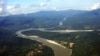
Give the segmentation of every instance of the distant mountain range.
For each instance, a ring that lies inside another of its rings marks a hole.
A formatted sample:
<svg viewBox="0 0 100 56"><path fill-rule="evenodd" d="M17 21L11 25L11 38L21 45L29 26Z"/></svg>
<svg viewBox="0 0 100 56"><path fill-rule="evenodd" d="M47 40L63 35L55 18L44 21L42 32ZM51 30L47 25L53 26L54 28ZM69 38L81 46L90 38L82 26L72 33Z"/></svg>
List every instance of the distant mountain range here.
<svg viewBox="0 0 100 56"><path fill-rule="evenodd" d="M71 10L57 11L42 11L35 13L24 14L16 15L5 16L7 17L3 16L1 16L0 19L0 27L5 27L9 29L13 28L14 29L20 29L24 28L37 27L35 28L39 27L37 28L41 27L45 27L48 28L53 27L57 29L100 29L100 24L99 26L100 22L99 23L100 19L100 9L96 9L98 10L88 11L75 10ZM63 18L66 18L66 21L65 19L62 26L58 26L59 22L63 20Z"/></svg>

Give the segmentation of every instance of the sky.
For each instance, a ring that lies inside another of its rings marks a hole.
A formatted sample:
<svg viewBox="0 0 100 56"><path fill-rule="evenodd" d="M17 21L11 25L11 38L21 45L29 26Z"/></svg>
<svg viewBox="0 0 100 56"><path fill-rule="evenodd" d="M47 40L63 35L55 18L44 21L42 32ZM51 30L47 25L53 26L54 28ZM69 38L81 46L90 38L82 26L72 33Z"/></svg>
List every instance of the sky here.
<svg viewBox="0 0 100 56"><path fill-rule="evenodd" d="M24 13L28 13L41 11L56 10L56 11L63 10L67 10L71 9L78 10L92 10L98 8L100 8L100 0L7 0L6 5L7 3L7 10L11 13L15 14Z"/></svg>

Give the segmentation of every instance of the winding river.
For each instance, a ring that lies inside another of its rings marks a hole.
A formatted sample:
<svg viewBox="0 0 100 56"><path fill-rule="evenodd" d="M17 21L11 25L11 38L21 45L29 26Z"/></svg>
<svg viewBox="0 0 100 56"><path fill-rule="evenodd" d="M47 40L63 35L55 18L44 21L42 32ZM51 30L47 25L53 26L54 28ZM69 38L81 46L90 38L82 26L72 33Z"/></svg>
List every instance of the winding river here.
<svg viewBox="0 0 100 56"><path fill-rule="evenodd" d="M69 49L59 44L54 41L48 39L42 38L38 36L28 36L21 33L24 31L35 30L39 30L43 31L43 29L35 29L29 28L31 29L26 29L17 31L16 33L19 37L26 38L28 39L37 41L42 43L48 46L53 49L55 56L71 56L71 51L72 53L71 49Z"/></svg>
<svg viewBox="0 0 100 56"><path fill-rule="evenodd" d="M76 32L92 32L94 30L47 30L43 28L37 29L33 28L29 28L29 29L20 30L15 33L20 37L25 38L27 38L28 39L37 41L42 43L48 46L53 49L55 56L71 56L72 52L72 50L67 48L56 42L51 40L47 39L37 36L29 36L22 34L22 32L32 30L37 30L47 32L56 32L63 33Z"/></svg>

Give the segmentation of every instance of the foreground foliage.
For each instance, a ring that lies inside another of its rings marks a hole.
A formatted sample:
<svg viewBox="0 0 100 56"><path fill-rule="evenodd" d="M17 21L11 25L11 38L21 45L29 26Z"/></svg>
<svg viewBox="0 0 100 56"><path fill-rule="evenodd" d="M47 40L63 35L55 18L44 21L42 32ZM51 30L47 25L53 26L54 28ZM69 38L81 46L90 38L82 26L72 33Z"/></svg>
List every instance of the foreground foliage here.
<svg viewBox="0 0 100 56"><path fill-rule="evenodd" d="M100 56L100 32L99 31L89 32L84 32L70 33L60 33L48 32L44 32L36 30L31 30L33 31L29 31L23 32L23 34L30 35L37 35L41 37L54 40L60 43L62 41L67 42L67 44L65 46L69 48L70 48L69 44L71 43L75 43L71 49L72 49L72 56Z"/></svg>
<svg viewBox="0 0 100 56"><path fill-rule="evenodd" d="M0 29L0 56L30 56L31 54L35 56L54 56L53 50L50 48L46 46L41 43L31 40L27 39L24 39L15 35L15 33L11 31L2 29L1 31ZM40 46L41 44L41 48ZM34 53L31 53L32 52Z"/></svg>

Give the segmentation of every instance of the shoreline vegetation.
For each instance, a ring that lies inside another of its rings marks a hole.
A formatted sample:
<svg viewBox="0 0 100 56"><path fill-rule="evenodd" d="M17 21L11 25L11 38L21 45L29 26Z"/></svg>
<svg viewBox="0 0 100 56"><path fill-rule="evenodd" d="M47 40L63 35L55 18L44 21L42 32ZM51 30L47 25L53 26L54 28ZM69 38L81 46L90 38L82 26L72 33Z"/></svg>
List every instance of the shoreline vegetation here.
<svg viewBox="0 0 100 56"><path fill-rule="evenodd" d="M58 43L62 45L67 47L68 48L72 49L72 55L70 56L93 56L91 55L95 56L99 56L100 55L100 51L98 50L100 50L99 46L100 48L99 42L100 44L99 40L100 42L100 37L99 39L100 35L100 31L96 31L86 32L78 32L64 33L51 32L47 32L38 30L28 30L30 31L21 32L26 35L31 36L35 35L36 36L40 36L40 37L48 39L53 40Z"/></svg>
<svg viewBox="0 0 100 56"><path fill-rule="evenodd" d="M18 36L14 34L15 33L8 30L0 29L0 56L28 56L32 55L37 56L54 56L53 50L49 47L42 44L42 43L35 41L23 38L19 37Z"/></svg>

